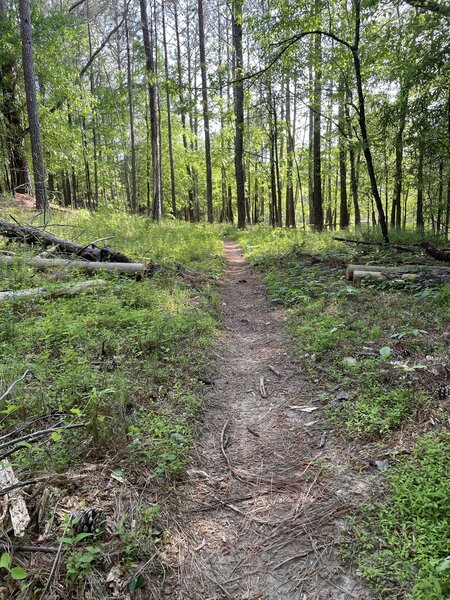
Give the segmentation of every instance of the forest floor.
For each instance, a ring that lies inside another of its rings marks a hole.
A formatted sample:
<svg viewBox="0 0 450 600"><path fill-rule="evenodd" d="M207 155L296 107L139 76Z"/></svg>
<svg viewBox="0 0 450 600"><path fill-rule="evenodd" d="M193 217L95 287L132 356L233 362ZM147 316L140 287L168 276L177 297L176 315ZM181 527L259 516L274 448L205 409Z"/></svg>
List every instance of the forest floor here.
<svg viewBox="0 0 450 600"><path fill-rule="evenodd" d="M164 597L187 599L275 600L280 599L364 599L372 597L351 568L342 564L335 550L343 525L343 518L355 504L363 501L369 486L369 478L352 470L355 448L334 436L323 416L320 382L314 383L303 376L301 365L291 352L285 329L286 311L269 303L260 275L245 260L235 241L227 240L225 244L225 274L222 288L223 330L216 348L216 373L207 399L203 425L186 483L181 489L176 527L170 538L167 559L179 562L179 584L164 587Z"/></svg>
<svg viewBox="0 0 450 600"><path fill-rule="evenodd" d="M48 590L51 598L94 600L110 598L201 600L360 599L448 600L450 596L450 481L447 474L450 448L449 285L427 280L349 283L345 278L346 263L386 265L417 264L434 267L434 261L415 246L406 253L384 246L341 244L329 234L256 227L241 233L228 226L166 222L162 226L112 211L53 211L49 230L85 244L106 236L117 250L163 267L154 277L135 278L104 275L104 286L94 295L89 289L76 296L0 303L0 430L4 451L17 478L30 515L25 531L16 534L4 504L0 518L0 598L37 598ZM23 261L42 250L1 240L1 251L15 254L18 262L0 267L2 291L44 287L50 291L64 283L89 281L87 272L35 271ZM78 534L70 517L93 508L106 514L107 528ZM0 205L5 217L42 226L39 215L7 201ZM177 273L179 264L201 277L184 278ZM411 243L412 232L395 233L397 241ZM376 239L377 232L360 231L363 240ZM224 232L235 237L222 243Z"/></svg>

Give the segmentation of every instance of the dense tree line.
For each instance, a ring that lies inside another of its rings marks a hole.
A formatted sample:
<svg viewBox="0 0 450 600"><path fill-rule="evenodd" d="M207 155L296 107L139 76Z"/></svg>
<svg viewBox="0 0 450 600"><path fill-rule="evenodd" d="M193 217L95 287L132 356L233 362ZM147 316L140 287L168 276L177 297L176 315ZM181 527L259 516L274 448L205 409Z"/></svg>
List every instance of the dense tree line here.
<svg viewBox="0 0 450 600"><path fill-rule="evenodd" d="M389 227L402 228L412 226L448 235L450 219L450 16L444 3L425 0L315 0L314 4L303 0L106 0L37 0L30 5L29 0L0 0L0 191L25 193L33 189L40 208L49 199L66 206L89 208L126 206L131 213L146 213L158 221L165 215L192 221L237 221L239 227L263 221L274 226L331 229L367 224L379 227L386 239Z"/></svg>

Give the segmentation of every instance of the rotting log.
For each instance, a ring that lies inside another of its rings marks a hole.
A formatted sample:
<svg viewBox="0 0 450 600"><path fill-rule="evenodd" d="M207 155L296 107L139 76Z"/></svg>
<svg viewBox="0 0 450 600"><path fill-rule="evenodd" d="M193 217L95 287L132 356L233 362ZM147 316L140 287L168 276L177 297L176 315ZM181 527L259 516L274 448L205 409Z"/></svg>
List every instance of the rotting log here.
<svg viewBox="0 0 450 600"><path fill-rule="evenodd" d="M434 273L450 274L450 268L432 265L402 265L390 266L370 265L348 264L346 271L346 278L348 281L352 281L354 276L354 271L365 272L379 272L396 273L394 272L403 273L421 273L430 270Z"/></svg>
<svg viewBox="0 0 450 600"><path fill-rule="evenodd" d="M133 260L124 254L118 252L107 246L100 248L96 246L94 242L84 245L62 239L50 233L28 225L20 225L0 219L0 235L7 237L10 240L21 242L31 245L39 245L45 248L50 246L54 246L56 251L62 253L79 257L89 261L128 263L133 263Z"/></svg>
<svg viewBox="0 0 450 600"><path fill-rule="evenodd" d="M6 291L0 292L0 303L8 301L24 300L24 299L40 297L55 297L76 295L86 290L94 288L98 289L107 285L105 280L98 279L96 280L90 280L75 284L62 286L54 288L34 288L22 290Z"/></svg>
<svg viewBox="0 0 450 600"><path fill-rule="evenodd" d="M78 260L62 259L32 258L21 261L14 257L4 256L0 256L0 264L22 264L39 269L57 268L64 269L78 269L90 272L98 271L135 274L140 273L144 274L149 268L146 264L142 263L122 262L98 262Z"/></svg>
<svg viewBox="0 0 450 600"><path fill-rule="evenodd" d="M355 270L353 274L353 282L356 283L366 280L375 281L385 281L394 279L408 281L413 281L417 280L421 275L417 273L398 273L389 272L389 273L377 271L359 271Z"/></svg>
<svg viewBox="0 0 450 600"><path fill-rule="evenodd" d="M450 250L444 250L440 249L433 245L428 242L421 242L421 246L424 250L426 254L430 256L436 260L443 262L450 262Z"/></svg>

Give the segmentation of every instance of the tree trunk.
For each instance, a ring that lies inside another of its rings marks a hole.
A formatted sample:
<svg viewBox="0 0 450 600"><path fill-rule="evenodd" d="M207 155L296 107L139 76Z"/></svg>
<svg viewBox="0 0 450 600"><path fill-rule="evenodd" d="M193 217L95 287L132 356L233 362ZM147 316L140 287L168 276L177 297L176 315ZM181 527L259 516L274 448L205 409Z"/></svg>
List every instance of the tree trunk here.
<svg viewBox="0 0 450 600"><path fill-rule="evenodd" d="M285 219L286 227L291 228L296 228L295 218L294 191L293 180L293 164L295 149L295 121L293 127L291 121L291 112L290 83L288 78L286 85L286 118L287 140L287 156L286 179L286 215Z"/></svg>
<svg viewBox="0 0 450 600"><path fill-rule="evenodd" d="M417 230L422 231L424 230L423 198L424 184L424 174L423 170L424 162L424 145L421 140L419 147L418 165L417 176L417 197L416 220L416 226Z"/></svg>
<svg viewBox="0 0 450 600"><path fill-rule="evenodd" d="M138 213L137 183L136 147L135 141L134 120L134 106L133 89L132 72L131 53L129 36L128 13L128 6L125 2L125 30L126 42L127 64L127 86L128 102L129 116L130 138L131 166L131 188L130 207L133 213Z"/></svg>
<svg viewBox="0 0 450 600"><path fill-rule="evenodd" d="M234 101L235 123L235 170L237 199L238 221L238 229L245 229L246 223L245 192L245 176L243 159L244 143L243 137L244 129L244 91L242 78L243 74L242 26L243 0L234 0L232 7L232 23L234 55L235 59L234 80Z"/></svg>
<svg viewBox="0 0 450 600"><path fill-rule="evenodd" d="M152 154L152 202L151 215L154 221L160 221L162 217L162 201L160 175L160 153L159 138L158 115L158 95L153 47L150 38L149 26L146 0L140 0L140 10L146 60L147 81L148 85L150 133Z"/></svg>
<svg viewBox="0 0 450 600"><path fill-rule="evenodd" d="M203 0L198 0L199 41L200 62L200 66L202 86L202 99L205 145L206 181L207 218L209 223L213 223L213 194L212 171L211 154L210 131L209 119L207 69L206 64L205 41L204 19Z"/></svg>
<svg viewBox="0 0 450 600"><path fill-rule="evenodd" d="M387 244L389 241L388 230L386 218L381 198L378 187L367 130L365 110L365 102L362 83L361 66L359 54L360 28L360 16L361 0L355 0L355 40L351 49L354 65L358 99L358 108L359 112L358 116L361 133L364 154L370 181L372 193L377 208L380 226L383 238Z"/></svg>
<svg viewBox="0 0 450 600"><path fill-rule="evenodd" d="M30 0L19 0L19 7L21 28L22 50L23 65L26 97L33 166L34 182L36 201L36 208L39 210L46 210L47 206L47 196L45 182L45 173L42 148L36 89L36 80L34 62L32 36L32 29L30 7Z"/></svg>
<svg viewBox="0 0 450 600"><path fill-rule="evenodd" d="M185 154L186 164L186 170L190 183L188 191L188 213L191 211L194 204L193 179L192 169L189 160L189 150L187 138L186 107L183 89L181 55L180 35L178 21L177 1L175 1L173 6L174 10L174 17L176 41L176 47L177 51L176 56L177 67L178 89L180 106L181 120L183 132L182 135L183 146Z"/></svg>
<svg viewBox="0 0 450 600"><path fill-rule="evenodd" d="M340 214L339 223L340 229L347 229L350 223L350 219L347 196L347 158L346 139L344 136L346 133L345 102L345 89L344 82L342 79L339 86L340 90L339 103L339 125L341 132L339 139L339 162L340 184Z"/></svg>
<svg viewBox="0 0 450 600"><path fill-rule="evenodd" d="M6 134L9 140L7 157L8 156L9 177L7 177L7 185L12 193L27 193L29 186L28 170L24 142L24 133L21 121L21 112L17 97L17 91L15 71L15 60L11 57L9 60L5 60L0 67L0 112L3 116L5 121ZM7 24L8 18L6 2L4 0L0 0L0 27Z"/></svg>
<svg viewBox="0 0 450 600"><path fill-rule="evenodd" d="M324 223L322 189L321 164L321 108L322 86L322 52L321 35L316 34L314 42L314 65L313 106L314 113L313 118L313 203L314 227L316 231L322 231ZM315 0L315 15L320 21L321 5L321 0Z"/></svg>
<svg viewBox="0 0 450 600"><path fill-rule="evenodd" d="M400 102L399 125L395 140L395 164L394 187L394 195L391 214L391 226L400 229L401 225L401 205L403 174L403 135L406 121L406 117L408 98L408 94L401 90L400 91Z"/></svg>

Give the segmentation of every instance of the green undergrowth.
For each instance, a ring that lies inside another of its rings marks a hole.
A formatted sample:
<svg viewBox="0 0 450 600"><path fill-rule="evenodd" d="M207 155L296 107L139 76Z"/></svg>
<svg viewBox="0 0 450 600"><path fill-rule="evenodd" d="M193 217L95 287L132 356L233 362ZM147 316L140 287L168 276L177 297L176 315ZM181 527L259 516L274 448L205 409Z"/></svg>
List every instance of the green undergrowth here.
<svg viewBox="0 0 450 600"><path fill-rule="evenodd" d="M415 447L412 456L386 472L386 495L383 501L364 506L352 523L352 530L355 541L351 551L357 555L362 575L372 583L379 598L407 597L413 600L442 600L450 598L450 483L448 475L448 458L450 454L450 436L448 432L422 437Z"/></svg>
<svg viewBox="0 0 450 600"><path fill-rule="evenodd" d="M412 458L397 458L396 466L387 470L385 498L374 506L361 508L348 555L359 564L363 574L373 585L380 598L449 599L449 545L450 491L447 474L450 445L448 429L450 407L448 401L438 402L435 389L447 383L449 302L449 286L380 284L354 286L345 281L346 263L393 264L419 259L427 262L418 249L416 256L398 254L389 248L352 246L333 241L329 233L317 234L256 228L249 231L236 233L236 237L247 258L262 271L270 298L285 307L288 316L287 328L304 374L316 386L325 404L325 412L330 425L365 447L392 448L397 430L406 427L403 443L409 444L408 435L414 435L415 429L425 430L427 422L435 424L424 437L420 437ZM402 234L398 241L409 241Z"/></svg>
<svg viewBox="0 0 450 600"><path fill-rule="evenodd" d="M192 447L201 412L212 347L216 336L220 314L215 279L223 270L220 228L176 224L153 225L145 218L113 213L88 214L81 212L57 212L50 215L50 222L60 225L47 228L57 235L83 243L110 236L115 238L104 242L138 260L147 260L170 267L175 262L204 277L182 279L171 267L151 277L136 278L97 272L93 278L106 280L106 286L69 297L31 299L0 303L0 395L28 369L29 373L0 403L0 436L12 433L15 438L45 429L53 429L43 436L28 437L18 444L9 459L20 481L44 474L69 473L75 476L86 463L99 465L119 481L125 482L131 497L133 485L137 485L136 506L123 507L114 524L118 560L130 577L130 589L142 585L142 576L131 578L137 563L154 552L152 525L171 485L181 475ZM75 591L88 576L104 581L109 568L101 540L85 539L64 537L67 560L61 566L65 586L64 596L76 597ZM39 286L47 288L91 278L87 273L72 271L39 272L25 266L20 258L40 253L40 247L26 248L21 244L8 244L0 239L1 249L16 253L18 260L14 266L0 267L1 290L25 289ZM21 582L21 597L30 597L41 591L46 579L40 577L41 566L29 564ZM95 476L92 471L93 482L78 492L85 507L102 506L115 491L102 490L101 498L97 500ZM46 543L58 543L62 523L49 532ZM33 524L27 530L23 543L36 543ZM15 211L12 215L22 223L28 222L32 214ZM9 450L1 438L0 454Z"/></svg>
<svg viewBox="0 0 450 600"><path fill-rule="evenodd" d="M191 446L193 426L201 401L201 375L207 367L207 355L215 336L218 313L217 295L212 283L193 285L170 272L148 278L137 279L101 273L101 278L107 280L107 287L70 297L0 303L0 378L3 390L27 369L32 372L2 403L2 427L10 429L31 418L57 412L62 415L61 436L56 436L50 452L44 443L15 453L14 460L27 469L33 463L67 469L83 458L87 450L92 454L114 453L120 466L143 464L156 475L177 474ZM112 235L111 246L139 260L143 258L164 264L176 261L196 271L217 275L222 269L222 245L215 229L170 223L163 226L151 225L147 219L112 213L89 214L65 212L51 215L51 220L65 227L48 227L57 235L74 239L81 230L80 243ZM2 290L59 286L61 282L88 279L85 273L37 272L21 265L1 268ZM25 249L20 244L11 244L6 247L21 256L39 252L37 248ZM63 426L76 420L86 422L85 430L65 431ZM20 221L31 216L22 213L15 216Z"/></svg>

